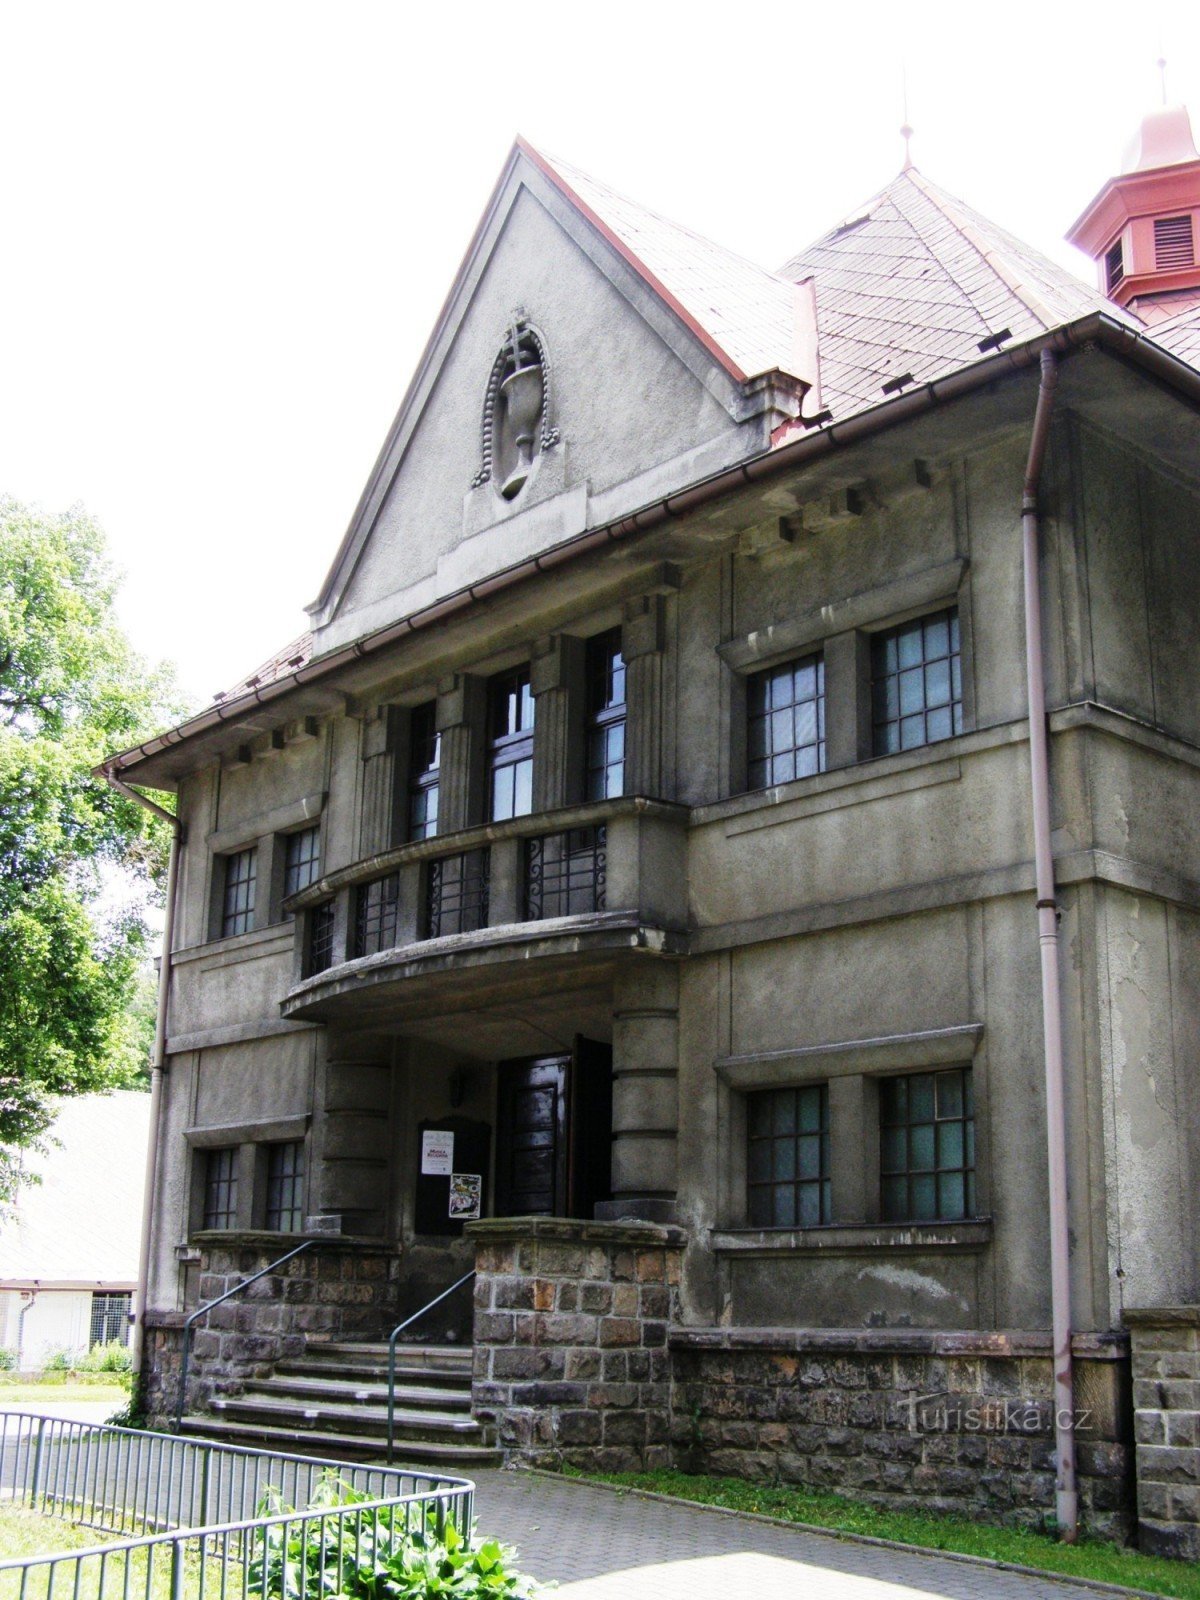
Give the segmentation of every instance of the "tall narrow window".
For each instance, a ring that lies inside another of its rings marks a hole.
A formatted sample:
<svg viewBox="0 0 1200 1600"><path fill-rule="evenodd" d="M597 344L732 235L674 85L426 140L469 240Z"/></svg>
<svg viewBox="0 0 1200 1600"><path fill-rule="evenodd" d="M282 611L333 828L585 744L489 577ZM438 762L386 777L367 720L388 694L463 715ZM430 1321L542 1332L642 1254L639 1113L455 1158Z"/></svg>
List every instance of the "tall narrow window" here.
<svg viewBox="0 0 1200 1600"><path fill-rule="evenodd" d="M878 755L919 747L962 732L962 694L958 612L951 608L876 635L872 641L872 673L874 753Z"/></svg>
<svg viewBox="0 0 1200 1600"><path fill-rule="evenodd" d="M624 791L626 704L626 675L621 646L621 630L617 628L588 640L586 650L586 770L585 797L589 800L599 800L622 795Z"/></svg>
<svg viewBox="0 0 1200 1600"><path fill-rule="evenodd" d="M826 1084L755 1092L747 1096L748 1130L748 1209L750 1226L766 1228L815 1226L830 1221L829 1104Z"/></svg>
<svg viewBox="0 0 1200 1600"><path fill-rule="evenodd" d="M203 1215L204 1229L230 1229L235 1227L237 1219L237 1155L237 1147L222 1147L208 1150L205 1162L205 1191Z"/></svg>
<svg viewBox="0 0 1200 1600"><path fill-rule="evenodd" d="M285 898L307 887L320 876L320 831L318 826L286 835L285 877L284 888Z"/></svg>
<svg viewBox="0 0 1200 1600"><path fill-rule="evenodd" d="M399 888L399 874L394 872L383 877L362 885L357 889L357 909L354 952L356 957L372 955L395 947L398 928Z"/></svg>
<svg viewBox="0 0 1200 1600"><path fill-rule="evenodd" d="M222 938L251 931L254 925L257 849L251 848L225 858L225 869L222 924Z"/></svg>
<svg viewBox="0 0 1200 1600"><path fill-rule="evenodd" d="M823 660L820 655L812 655L753 675L748 682L748 756L747 779L749 789L762 789L815 774L825 769L824 684Z"/></svg>
<svg viewBox="0 0 1200 1600"><path fill-rule="evenodd" d="M968 1218L976 1214L972 1076L969 1067L931 1073L919 1073L880 1081L881 1183L882 1213L887 1221L936 1221Z"/></svg>
<svg viewBox="0 0 1200 1600"><path fill-rule="evenodd" d="M438 830L440 775L440 734L436 727L436 702L428 702L413 709L410 720L410 749L408 803L408 834L411 842L435 836Z"/></svg>
<svg viewBox="0 0 1200 1600"><path fill-rule="evenodd" d="M290 1232L303 1232L304 1145L301 1140L269 1145L268 1150L265 1225L269 1231Z"/></svg>
<svg viewBox="0 0 1200 1600"><path fill-rule="evenodd" d="M490 819L497 820L528 815L532 809L533 740L535 713L535 703L531 688L530 669L527 665L493 677L489 686L489 761Z"/></svg>

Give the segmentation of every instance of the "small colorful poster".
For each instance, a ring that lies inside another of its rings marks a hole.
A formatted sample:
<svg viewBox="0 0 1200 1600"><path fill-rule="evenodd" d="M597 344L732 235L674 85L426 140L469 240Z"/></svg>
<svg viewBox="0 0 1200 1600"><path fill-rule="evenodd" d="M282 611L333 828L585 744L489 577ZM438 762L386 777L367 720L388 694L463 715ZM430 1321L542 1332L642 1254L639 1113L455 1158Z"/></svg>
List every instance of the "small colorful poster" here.
<svg viewBox="0 0 1200 1600"><path fill-rule="evenodd" d="M481 1215L482 1189L482 1175L473 1173L456 1173L451 1174L449 1197L449 1216L458 1220L467 1220L478 1219Z"/></svg>
<svg viewBox="0 0 1200 1600"><path fill-rule="evenodd" d="M421 1173L425 1176L449 1176L453 1173L454 1131L424 1130L422 1134Z"/></svg>

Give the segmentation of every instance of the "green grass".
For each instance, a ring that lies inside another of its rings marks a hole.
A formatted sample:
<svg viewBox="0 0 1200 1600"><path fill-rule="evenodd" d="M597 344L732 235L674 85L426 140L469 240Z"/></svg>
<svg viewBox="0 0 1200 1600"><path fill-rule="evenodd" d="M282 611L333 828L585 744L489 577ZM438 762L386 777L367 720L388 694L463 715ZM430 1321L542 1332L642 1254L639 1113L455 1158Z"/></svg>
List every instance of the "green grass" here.
<svg viewBox="0 0 1200 1600"><path fill-rule="evenodd" d="M0 1503L0 1560L62 1553L105 1545L119 1537L8 1503ZM135 1551L130 1559L129 1594L139 1600L171 1600L170 1550L161 1547L154 1557L153 1578L147 1597L145 1587L146 1553ZM99 1600L98 1559L84 1565L78 1591L73 1590L74 1576L69 1567L60 1570L54 1584L54 1596L70 1595L72 1600ZM109 1559L105 1576L105 1600L119 1600L124 1591L126 1556L117 1555ZM49 1568L33 1568L26 1583L23 1600L48 1600ZM17 1600L21 1593L21 1569L0 1573L0 1600ZM199 1593L199 1563L191 1557L185 1566L185 1596ZM220 1595L220 1564L214 1560L208 1562L208 1594ZM225 1569L230 1593L240 1592L240 1569L231 1564Z"/></svg>
<svg viewBox="0 0 1200 1600"><path fill-rule="evenodd" d="M1181 1600L1200 1600L1200 1565L1144 1555L1114 1544L1088 1538L1071 1547L1058 1542L1049 1533L994 1526L951 1515L889 1511L828 1494L790 1486L759 1483L739 1479L691 1475L676 1471L592 1475L566 1468L573 1476L826 1528L832 1532L853 1533L921 1547L971 1555L1074 1577L1152 1591Z"/></svg>
<svg viewBox="0 0 1200 1600"><path fill-rule="evenodd" d="M44 1405L52 1410L62 1405L81 1403L108 1404L114 1410L126 1403L129 1389L111 1374L98 1374L92 1377L75 1375L68 1379L61 1377L57 1380L26 1380L0 1376L0 1409L15 1404L35 1406Z"/></svg>

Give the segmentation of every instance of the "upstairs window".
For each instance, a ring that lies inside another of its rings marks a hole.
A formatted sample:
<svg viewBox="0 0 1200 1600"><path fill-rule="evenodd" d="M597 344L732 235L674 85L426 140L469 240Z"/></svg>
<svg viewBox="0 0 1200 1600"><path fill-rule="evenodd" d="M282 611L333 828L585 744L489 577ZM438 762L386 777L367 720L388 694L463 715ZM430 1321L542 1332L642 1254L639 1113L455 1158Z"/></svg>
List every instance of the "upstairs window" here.
<svg viewBox="0 0 1200 1600"><path fill-rule="evenodd" d="M285 852L285 871L284 892L285 898L307 887L320 876L320 831L318 826L286 835Z"/></svg>
<svg viewBox="0 0 1200 1600"><path fill-rule="evenodd" d="M205 1163L205 1190L203 1214L204 1229L231 1229L236 1226L238 1194L237 1163L238 1149L232 1146L211 1149L207 1153Z"/></svg>
<svg viewBox="0 0 1200 1600"><path fill-rule="evenodd" d="M1193 221L1191 213L1176 217L1155 219L1154 227L1155 266L1157 270L1168 270L1190 267L1195 264Z"/></svg>
<svg viewBox="0 0 1200 1600"><path fill-rule="evenodd" d="M762 789L815 774L825 769L824 669L822 656L815 654L753 675L747 683L747 778L749 790Z"/></svg>
<svg viewBox="0 0 1200 1600"><path fill-rule="evenodd" d="M333 964L336 923L336 903L330 900L313 907L309 914L307 960L305 970L305 976L313 976L328 969Z"/></svg>
<svg viewBox="0 0 1200 1600"><path fill-rule="evenodd" d="M290 1233L303 1231L304 1146L302 1140L271 1144L268 1148L265 1223L267 1230Z"/></svg>
<svg viewBox="0 0 1200 1600"><path fill-rule="evenodd" d="M872 641L873 744L876 756L909 749L944 739L962 732L962 694L958 612L951 608L876 635Z"/></svg>
<svg viewBox="0 0 1200 1600"><path fill-rule="evenodd" d="M410 719L410 745L408 803L408 836L411 842L434 837L438 830L440 775L440 734L436 727L436 703L431 701L413 709Z"/></svg>
<svg viewBox="0 0 1200 1600"><path fill-rule="evenodd" d="M753 1228L811 1227L829 1222L831 1213L828 1088L825 1084L755 1092L747 1095L748 1167L748 1221Z"/></svg>
<svg viewBox="0 0 1200 1600"><path fill-rule="evenodd" d="M535 709L529 665L493 677L489 685L488 731L489 817L494 821L527 815L532 811L533 746Z"/></svg>
<svg viewBox="0 0 1200 1600"><path fill-rule="evenodd" d="M399 874L394 872L359 887L357 893L357 912L355 932L355 956L359 958L396 947L399 901Z"/></svg>
<svg viewBox="0 0 1200 1600"><path fill-rule="evenodd" d="M624 793L626 702L626 676L621 644L621 631L617 628L588 640L586 650L586 761L585 798L590 801L620 796Z"/></svg>
<svg viewBox="0 0 1200 1600"><path fill-rule="evenodd" d="M251 848L225 858L225 870L222 910L221 937L229 937L250 931L254 927L257 849Z"/></svg>
<svg viewBox="0 0 1200 1600"><path fill-rule="evenodd" d="M883 1079L880 1084L881 1194L883 1220L898 1222L961 1220L976 1215L972 1076L969 1067Z"/></svg>
<svg viewBox="0 0 1200 1600"><path fill-rule="evenodd" d="M1123 241L1119 238L1104 256L1104 269L1106 292L1111 294L1123 280L1125 275Z"/></svg>

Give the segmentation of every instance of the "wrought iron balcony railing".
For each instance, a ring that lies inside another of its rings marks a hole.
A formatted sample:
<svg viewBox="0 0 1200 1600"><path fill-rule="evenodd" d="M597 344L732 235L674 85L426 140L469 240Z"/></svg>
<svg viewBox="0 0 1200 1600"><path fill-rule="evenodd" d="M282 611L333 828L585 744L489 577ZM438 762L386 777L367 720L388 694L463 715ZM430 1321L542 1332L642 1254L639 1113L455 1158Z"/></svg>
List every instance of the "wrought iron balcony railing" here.
<svg viewBox="0 0 1200 1600"><path fill-rule="evenodd" d="M535 921L566 916L594 914L605 910L607 865L606 828L600 825L529 838L524 844L524 897L526 920Z"/></svg>

